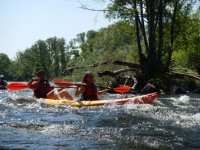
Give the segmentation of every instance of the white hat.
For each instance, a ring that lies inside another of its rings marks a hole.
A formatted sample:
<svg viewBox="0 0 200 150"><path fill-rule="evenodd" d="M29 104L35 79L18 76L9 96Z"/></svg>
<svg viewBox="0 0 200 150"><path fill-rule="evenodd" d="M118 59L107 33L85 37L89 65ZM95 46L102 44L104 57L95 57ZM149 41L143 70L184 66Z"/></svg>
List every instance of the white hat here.
<svg viewBox="0 0 200 150"><path fill-rule="evenodd" d="M0 75L0 79L4 79L4 75Z"/></svg>

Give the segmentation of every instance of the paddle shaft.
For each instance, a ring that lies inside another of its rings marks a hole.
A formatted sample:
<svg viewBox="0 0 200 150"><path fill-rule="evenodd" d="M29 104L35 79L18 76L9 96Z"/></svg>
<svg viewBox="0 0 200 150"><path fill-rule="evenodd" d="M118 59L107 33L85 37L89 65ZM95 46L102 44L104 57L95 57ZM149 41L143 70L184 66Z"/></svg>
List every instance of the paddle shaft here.
<svg viewBox="0 0 200 150"><path fill-rule="evenodd" d="M64 80L53 80L53 83L59 86L68 86L72 85L79 86L90 86L92 85L88 85L83 83L80 83L76 84L78 83L74 83ZM128 86L118 86L120 87L112 88L115 92L121 93L125 93L129 92L131 88ZM104 87L98 86L96 87L103 88L107 88L109 87Z"/></svg>

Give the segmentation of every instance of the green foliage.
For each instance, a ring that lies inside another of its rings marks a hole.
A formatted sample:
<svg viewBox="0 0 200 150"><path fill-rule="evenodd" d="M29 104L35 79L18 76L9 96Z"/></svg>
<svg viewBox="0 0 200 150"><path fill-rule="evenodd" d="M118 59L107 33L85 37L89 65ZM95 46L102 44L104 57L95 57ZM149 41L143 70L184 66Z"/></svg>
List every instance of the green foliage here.
<svg viewBox="0 0 200 150"><path fill-rule="evenodd" d="M70 53L79 52L78 58L74 56L69 62L67 67L82 66L85 68L77 70L74 70L73 74L69 74L73 76L69 76L74 80L78 80L80 81L85 72L89 70L95 73L96 73L101 70L108 70L112 71L114 70L121 69L121 67L120 66L112 65L101 65L94 68L88 68L85 66L89 66L99 62L99 63L107 61L121 60L122 61L138 62L137 54L134 42L135 38L133 34L134 27L127 22L126 21L122 21L109 26L107 28L103 28L98 31L89 31L85 33L78 34L76 38L71 40L69 47L68 45ZM105 78L100 79L102 83L102 81L106 82L113 79L105 77L107 78L103 79Z"/></svg>
<svg viewBox="0 0 200 150"><path fill-rule="evenodd" d="M11 63L10 60L6 54L0 53L0 74L2 74L9 77L10 76L10 72L9 71Z"/></svg>
<svg viewBox="0 0 200 150"><path fill-rule="evenodd" d="M200 67L200 24L200 10L197 11L197 12L191 15L184 17L181 22L182 26L179 36L177 38L175 45L176 50L175 51L173 55L174 65L176 67L180 67L192 69L196 69Z"/></svg>
<svg viewBox="0 0 200 150"><path fill-rule="evenodd" d="M111 18L125 20L129 22L135 26L135 30L132 32L137 35L136 38L139 62L141 64L143 73L147 78L151 78L157 75L161 72L166 72L170 69L173 51L175 51L179 46L176 45L176 39L180 37L185 38L183 33L189 24L188 23L190 20L190 16L192 13L192 7L195 2L188 0L171 0L167 1L159 0L152 0L154 1L146 0L112 0L107 7L106 15L110 20ZM188 43L190 40L194 40L191 36L186 39Z"/></svg>

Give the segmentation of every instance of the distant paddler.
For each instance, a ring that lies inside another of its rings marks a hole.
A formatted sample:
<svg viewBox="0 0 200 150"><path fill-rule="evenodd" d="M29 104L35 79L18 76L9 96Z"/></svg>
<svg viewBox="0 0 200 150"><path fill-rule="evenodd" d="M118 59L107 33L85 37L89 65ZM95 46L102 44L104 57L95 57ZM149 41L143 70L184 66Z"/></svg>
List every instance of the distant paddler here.
<svg viewBox="0 0 200 150"><path fill-rule="evenodd" d="M130 79L133 83L133 87L132 85L131 89L134 90L138 91L138 87L139 83L138 85L138 80L136 76L136 74L134 71L126 80L124 86L125 84L126 86Z"/></svg>
<svg viewBox="0 0 200 150"><path fill-rule="evenodd" d="M73 100L72 96L64 89L60 89L59 91L56 89L52 87L51 86L47 79L46 80L46 75L45 71L41 70L37 72L36 77L35 77L29 81L27 85L33 90L34 94L35 97L38 98L56 99L67 98L65 99Z"/></svg>
<svg viewBox="0 0 200 150"><path fill-rule="evenodd" d="M0 90L6 90L7 88L7 81L5 79L4 75L0 75Z"/></svg>

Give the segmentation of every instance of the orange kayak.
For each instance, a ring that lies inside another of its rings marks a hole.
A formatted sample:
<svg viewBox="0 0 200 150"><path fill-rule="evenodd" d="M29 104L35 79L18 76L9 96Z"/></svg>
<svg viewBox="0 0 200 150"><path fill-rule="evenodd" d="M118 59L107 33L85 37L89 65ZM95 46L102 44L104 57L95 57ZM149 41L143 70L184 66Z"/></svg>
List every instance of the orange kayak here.
<svg viewBox="0 0 200 150"><path fill-rule="evenodd" d="M46 104L53 105L68 105L72 107L83 107L98 106L114 104L119 105L123 105L128 102L130 103L139 104L151 104L155 99L158 95L157 93L153 93L145 95L131 97L127 98L118 99L100 100L82 101L76 102L72 100L59 100L45 99L41 99L37 100L39 101Z"/></svg>

